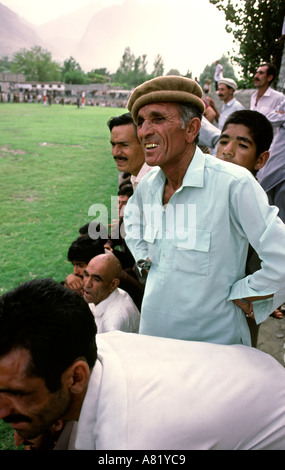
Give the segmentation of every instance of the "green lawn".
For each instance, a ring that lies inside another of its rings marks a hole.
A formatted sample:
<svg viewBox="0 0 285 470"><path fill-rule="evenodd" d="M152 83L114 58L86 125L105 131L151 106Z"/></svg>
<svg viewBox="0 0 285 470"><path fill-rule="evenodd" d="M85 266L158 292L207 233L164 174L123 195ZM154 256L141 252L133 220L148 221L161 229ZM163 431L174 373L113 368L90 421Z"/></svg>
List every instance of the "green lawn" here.
<svg viewBox="0 0 285 470"><path fill-rule="evenodd" d="M80 226L96 218L88 215L89 206L98 203L108 207L109 214L111 197L117 195L118 173L111 154L110 137L107 122L111 117L127 111L123 109L113 108L87 107L79 109L75 106L53 105L45 108L40 104L11 104L0 104L0 248L1 252L0 295L23 282L34 278L51 277L58 281L63 280L72 268L66 258L69 245L78 235L78 230ZM0 450L13 448L13 434L7 430L7 426L0 422Z"/></svg>
<svg viewBox="0 0 285 470"><path fill-rule="evenodd" d="M88 215L89 206L99 203L109 207L112 194L116 195L118 173L111 154L109 130L106 124L111 116L120 114L126 110L114 108L87 107L83 110L73 106L53 105L45 108L40 104L0 104L0 213L1 217L0 234L1 263L0 280L0 294L24 281L37 277L52 277L59 281L69 273L71 267L66 258L67 251L70 244L78 235L78 230L80 226L96 218Z"/></svg>

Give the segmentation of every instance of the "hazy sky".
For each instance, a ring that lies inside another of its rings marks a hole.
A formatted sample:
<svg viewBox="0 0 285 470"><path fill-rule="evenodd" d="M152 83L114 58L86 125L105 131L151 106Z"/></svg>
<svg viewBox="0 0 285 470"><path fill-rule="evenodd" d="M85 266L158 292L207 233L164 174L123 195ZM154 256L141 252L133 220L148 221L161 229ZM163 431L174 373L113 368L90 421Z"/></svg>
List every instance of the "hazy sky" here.
<svg viewBox="0 0 285 470"><path fill-rule="evenodd" d="M177 10L177 18L174 19L173 26L172 35L178 42L181 35L181 31L179 31L179 17L182 13L184 19L189 17L189 31L187 31L187 35L193 56L193 65L191 69L194 76L199 76L206 65L212 63L223 55L231 52L233 47L232 36L225 31L225 17L223 12L218 10L214 5L210 4L209 0L165 0L165 2L175 3ZM74 11L88 3L98 3L105 7L115 4L121 4L125 0L49 0L48 2L41 0L0 0L0 2L15 12L34 25L45 23L60 16ZM177 59L177 65L173 66L178 68L182 74L188 71L179 68L179 63L184 64L185 58L181 56L180 63ZM142 3L150 4L150 15L151 13L151 3L156 0L138 0ZM162 14L158 21L163 21L163 11ZM167 57L162 56L166 64L167 62ZM201 42L197 48L199 39ZM144 51L148 54L151 51Z"/></svg>
<svg viewBox="0 0 285 470"><path fill-rule="evenodd" d="M107 6L114 4L121 4L125 0L48 0L48 2L41 0L0 0L0 2L19 14L29 21L34 24L42 24L61 15L74 11L86 4L91 3L102 3L102 5ZM173 3L177 5L183 5L186 16L189 9L195 4L199 6L201 13L201 21L208 19L214 14L213 20L216 20L219 16L221 19L220 25L225 25L223 12L218 12L215 6L210 4L209 0L164 0L167 2ZM138 0L142 3L147 4L147 3L151 4L154 0ZM216 9L217 14L214 13ZM215 39L214 34L213 39L214 41Z"/></svg>

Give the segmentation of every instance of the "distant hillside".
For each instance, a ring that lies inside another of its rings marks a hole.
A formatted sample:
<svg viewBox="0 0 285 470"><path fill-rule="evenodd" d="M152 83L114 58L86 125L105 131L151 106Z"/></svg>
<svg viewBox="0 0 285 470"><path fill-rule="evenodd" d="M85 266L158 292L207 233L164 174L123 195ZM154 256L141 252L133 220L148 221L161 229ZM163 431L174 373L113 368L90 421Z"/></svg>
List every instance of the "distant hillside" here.
<svg viewBox="0 0 285 470"><path fill-rule="evenodd" d="M18 15L4 5L0 3L0 35L1 39L0 44L0 56L7 56L11 58L14 53L22 48L30 48L33 46L38 45L44 47L44 42L38 35L32 25L31 25Z"/></svg>
<svg viewBox="0 0 285 470"><path fill-rule="evenodd" d="M199 2L188 1L191 6L191 14L184 7L177 8L177 1L158 0L151 2L142 3L138 0L125 0L118 4L116 0L95 0L91 3L83 6L74 12L67 14L45 24L35 27L15 13L0 3L0 56L11 55L22 48L30 48L35 45L39 45L50 52L53 59L61 63L71 56L79 63L85 72L98 68L106 67L109 72L114 73L119 67L125 48L129 47L136 58L146 53L148 73L152 72L154 59L159 54L163 59L166 73L171 69L177 69L183 73L193 69L193 64L200 63L205 54L203 47L208 51L212 47L204 39L202 30L196 34L194 43L190 38L197 25L197 18L200 17Z"/></svg>

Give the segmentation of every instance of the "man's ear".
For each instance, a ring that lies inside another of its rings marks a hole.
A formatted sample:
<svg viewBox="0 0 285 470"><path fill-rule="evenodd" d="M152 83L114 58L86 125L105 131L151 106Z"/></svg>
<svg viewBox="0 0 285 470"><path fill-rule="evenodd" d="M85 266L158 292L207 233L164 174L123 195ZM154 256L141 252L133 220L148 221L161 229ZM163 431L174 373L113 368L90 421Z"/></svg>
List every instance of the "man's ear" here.
<svg viewBox="0 0 285 470"><path fill-rule="evenodd" d="M188 143L190 143L194 142L200 130L201 126L201 120L198 118L192 118L189 122L186 127L186 138Z"/></svg>
<svg viewBox="0 0 285 470"><path fill-rule="evenodd" d="M65 380L66 380L71 393L76 394L80 394L84 390L85 390L88 384L90 377L90 370L89 366L85 360L78 359L66 371L63 375Z"/></svg>
<svg viewBox="0 0 285 470"><path fill-rule="evenodd" d="M111 293L119 286L120 282L120 278L114 278L112 281L110 291Z"/></svg>
<svg viewBox="0 0 285 470"><path fill-rule="evenodd" d="M259 155L256 161L256 163L254 167L254 170L258 171L259 170L263 167L264 167L267 162L270 155L269 151L266 151Z"/></svg>

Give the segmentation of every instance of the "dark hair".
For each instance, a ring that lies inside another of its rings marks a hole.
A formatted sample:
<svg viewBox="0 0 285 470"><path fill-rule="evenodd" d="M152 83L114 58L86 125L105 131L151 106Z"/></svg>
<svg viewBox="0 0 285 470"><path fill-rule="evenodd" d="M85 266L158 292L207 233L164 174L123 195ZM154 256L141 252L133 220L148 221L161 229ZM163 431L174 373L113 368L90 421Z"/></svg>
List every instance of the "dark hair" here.
<svg viewBox="0 0 285 470"><path fill-rule="evenodd" d="M77 261L84 262L88 264L91 259L96 256L100 254L104 253L104 245L107 239L102 239L100 238L96 239L92 239L88 234L84 234L86 235L79 236L71 245L68 251L67 257L70 262Z"/></svg>
<svg viewBox="0 0 285 470"><path fill-rule="evenodd" d="M270 85L274 81L277 75L277 69L275 65L275 64L268 62L260 64L260 67L266 66L268 68L267 71L267 76L273 75L273 79L270 81Z"/></svg>
<svg viewBox="0 0 285 470"><path fill-rule="evenodd" d="M227 127L231 124L239 124L243 125L249 129L250 134L254 141L256 145L256 158L260 155L265 151L269 150L271 143L273 139L273 129L271 124L269 120L262 114L256 111L250 110L239 110L241 111L236 111L229 116L224 125L221 133L223 133Z"/></svg>
<svg viewBox="0 0 285 470"><path fill-rule="evenodd" d="M133 188L132 184L126 184L119 188L118 192L118 196L122 196L127 195L125 196L131 197L133 194Z"/></svg>
<svg viewBox="0 0 285 470"><path fill-rule="evenodd" d="M131 113L125 113L121 115L113 117L109 120L107 124L109 128L110 132L113 128L113 127L132 124L134 127L136 133L136 126L133 120L132 115Z"/></svg>
<svg viewBox="0 0 285 470"><path fill-rule="evenodd" d="M87 223L85 224L79 228L79 232L81 235L88 234L89 223Z"/></svg>
<svg viewBox="0 0 285 470"><path fill-rule="evenodd" d="M76 359L85 359L91 369L94 365L97 355L97 351L95 339L96 327L93 314L84 299L51 279L41 279L30 281L22 284L13 290L3 295L0 299L0 356L7 354L12 350L17 348L30 350L31 361L28 367L29 374L44 378L47 388L53 393L61 388L61 378L64 371L73 364Z"/></svg>

